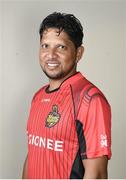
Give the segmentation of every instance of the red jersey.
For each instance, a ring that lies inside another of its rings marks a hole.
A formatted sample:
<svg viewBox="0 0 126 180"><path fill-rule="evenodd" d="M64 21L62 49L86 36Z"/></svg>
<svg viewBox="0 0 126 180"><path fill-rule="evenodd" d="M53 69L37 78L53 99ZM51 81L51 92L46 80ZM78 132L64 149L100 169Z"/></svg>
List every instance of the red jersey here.
<svg viewBox="0 0 126 180"><path fill-rule="evenodd" d="M59 88L50 92L48 90L48 85L40 89L35 95L32 101L30 113L28 121L27 129L28 133L28 178L35 179L33 178L52 179L67 179L74 178L78 179L83 178L84 174L84 168L82 162L83 159L100 157L107 154L109 160L111 156L111 113L110 106L102 92L85 78L84 78L82 74L78 72L64 81Z"/></svg>

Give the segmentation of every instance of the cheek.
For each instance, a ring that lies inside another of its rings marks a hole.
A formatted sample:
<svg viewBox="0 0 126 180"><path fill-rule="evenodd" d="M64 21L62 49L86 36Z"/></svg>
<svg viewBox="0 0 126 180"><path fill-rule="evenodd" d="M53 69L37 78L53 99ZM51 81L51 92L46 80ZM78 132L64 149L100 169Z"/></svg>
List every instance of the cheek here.
<svg viewBox="0 0 126 180"><path fill-rule="evenodd" d="M68 54L66 57L64 63L65 61L65 65L66 63L69 64L73 64L76 60L76 56L73 54Z"/></svg>
<svg viewBox="0 0 126 180"><path fill-rule="evenodd" d="M39 53L39 60L40 62L44 62L44 58L45 60L43 53Z"/></svg>
<svg viewBox="0 0 126 180"><path fill-rule="evenodd" d="M69 59L74 60L76 59L76 52L71 50L68 55Z"/></svg>

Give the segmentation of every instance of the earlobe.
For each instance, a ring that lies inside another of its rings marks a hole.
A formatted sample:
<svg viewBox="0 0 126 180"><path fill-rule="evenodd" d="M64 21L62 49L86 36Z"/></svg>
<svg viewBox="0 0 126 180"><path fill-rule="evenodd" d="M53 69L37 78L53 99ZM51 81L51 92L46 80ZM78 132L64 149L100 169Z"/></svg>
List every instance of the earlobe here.
<svg viewBox="0 0 126 180"><path fill-rule="evenodd" d="M84 52L84 48L85 47L82 46L78 47L77 51L76 62L77 62L77 64L82 57Z"/></svg>

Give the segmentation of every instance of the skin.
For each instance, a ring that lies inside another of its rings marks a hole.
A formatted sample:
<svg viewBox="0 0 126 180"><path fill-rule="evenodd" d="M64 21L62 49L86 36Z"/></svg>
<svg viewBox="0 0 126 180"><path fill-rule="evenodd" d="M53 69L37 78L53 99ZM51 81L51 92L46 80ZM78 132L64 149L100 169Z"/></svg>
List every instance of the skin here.
<svg viewBox="0 0 126 180"><path fill-rule="evenodd" d="M85 169L84 179L106 179L108 178L108 174L107 170L108 160L107 156L103 156L101 157L90 159L83 160L83 164Z"/></svg>
<svg viewBox="0 0 126 180"><path fill-rule="evenodd" d="M44 31L42 38L40 42L40 49L39 54L40 64L42 68L42 69L49 78L50 85L49 90L52 90L58 88L63 81L70 76L76 73L76 66L78 62L81 59L84 49L81 45L77 50L75 47L75 46L66 33L63 30L59 35L59 30L54 28L49 28L48 30Z"/></svg>
<svg viewBox="0 0 126 180"><path fill-rule="evenodd" d="M82 46L76 49L75 46L67 34L63 30L59 35L59 33L58 29L54 28L49 28L48 30L44 31L42 38L40 41L39 59L41 68L48 77L49 79L49 89L50 91L55 89L58 88L63 81L70 76L76 73L77 62L78 63L82 56L84 51L84 47ZM83 160L83 164L85 169L85 172L84 179L106 179L107 177L107 167L108 161L107 156L103 156L98 158L90 159ZM27 157L24 164L22 179L27 179Z"/></svg>

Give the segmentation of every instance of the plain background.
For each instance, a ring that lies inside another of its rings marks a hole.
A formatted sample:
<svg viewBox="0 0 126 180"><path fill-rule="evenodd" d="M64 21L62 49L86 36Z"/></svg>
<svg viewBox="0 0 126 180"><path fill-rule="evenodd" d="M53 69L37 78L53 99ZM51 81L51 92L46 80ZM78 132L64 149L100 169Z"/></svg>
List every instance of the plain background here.
<svg viewBox="0 0 126 180"><path fill-rule="evenodd" d="M126 178L126 126L126 94L125 96L126 88L126 36L126 1L118 0L49 0L33 1L27 0L18 1L5 0L0 2L0 178L21 178L22 169L27 150L26 126L32 97L35 92L48 81L48 80L41 70L38 59L39 43L39 36L38 31L40 23L44 17L53 12L58 11L72 13L81 20L84 29L85 37L84 39L85 53L77 69L82 72L85 76L102 90L111 104L112 110L112 158L109 162L109 178Z"/></svg>

